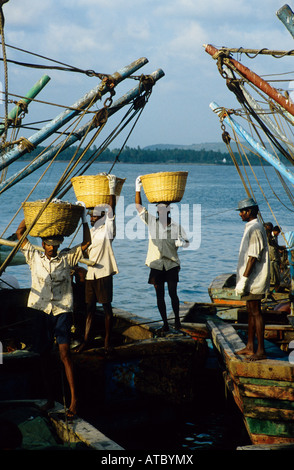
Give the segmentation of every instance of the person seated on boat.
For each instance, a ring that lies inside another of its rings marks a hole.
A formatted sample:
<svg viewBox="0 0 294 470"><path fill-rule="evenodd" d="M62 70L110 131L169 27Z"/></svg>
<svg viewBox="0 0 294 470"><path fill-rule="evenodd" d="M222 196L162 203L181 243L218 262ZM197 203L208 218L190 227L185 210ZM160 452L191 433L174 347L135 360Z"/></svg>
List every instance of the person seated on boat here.
<svg viewBox="0 0 294 470"><path fill-rule="evenodd" d="M142 184L140 175L136 180L136 186L135 203L140 217L144 223L148 226L149 234L149 243L147 255L145 264L150 268L150 271L148 283L154 285L157 301L157 306L163 322L162 332L169 332L169 327L167 317L166 305L164 297L166 281L170 298L175 318L175 328L180 330L181 326L179 311L179 298L177 293L177 289L179 278L180 262L178 252L178 247L189 247L189 242L183 228L175 223L170 216L170 208L169 204L163 203L157 204L157 218L151 214L142 206L141 193Z"/></svg>
<svg viewBox="0 0 294 470"><path fill-rule="evenodd" d="M247 355L250 360L257 360L266 358L264 346L264 324L261 309L261 301L265 295L269 291L270 279L270 264L268 246L266 233L264 228L257 218L259 209L257 203L250 197L239 202L237 209L242 220L246 225L240 246L237 270L236 286L235 290L237 295L240 295L242 300L246 300L246 306L248 314L248 338L246 347L236 353L243 355ZM257 340L257 349L254 353L254 338L256 334Z"/></svg>
<svg viewBox="0 0 294 470"><path fill-rule="evenodd" d="M115 194L116 182L116 177L108 174L110 199L108 206L96 206L90 214L90 222L92 227L90 230L91 240L91 244L87 252L90 261L95 262L94 266L89 266L86 276L85 292L86 308L86 321L84 339L80 346L74 352L81 352L90 345L92 330L92 325L96 310L96 302L102 304L104 315L105 327L104 350L105 354L109 354L112 350L111 342L111 338L113 319L112 303L113 295L113 276L118 273L118 269L112 246L113 239L115 238L115 214L116 198Z"/></svg>
<svg viewBox="0 0 294 470"><path fill-rule="evenodd" d="M71 401L67 412L69 417L74 416L76 412L77 401L72 362L70 354L70 334L73 306L73 298L70 271L84 255L91 242L89 229L86 218L86 207L82 213L83 231L83 240L81 244L67 251L58 253L58 249L63 240L63 237L54 236L41 239L44 253L32 245L26 237L22 242L21 248L31 272L31 288L27 306L37 311L36 319L38 331L33 349L40 354L46 387L48 395L48 401L45 408L48 409L54 406L53 393L51 387L51 378L47 375L50 367L50 356L55 336L58 345L60 357L64 366L71 394ZM24 219L20 224L16 233L19 241L26 231L26 225Z"/></svg>
<svg viewBox="0 0 294 470"><path fill-rule="evenodd" d="M270 263L270 285L273 286L274 292L278 292L279 290L281 279L281 260L279 251L278 246L272 234L273 226L271 223L267 222L264 225L266 232L268 244Z"/></svg>

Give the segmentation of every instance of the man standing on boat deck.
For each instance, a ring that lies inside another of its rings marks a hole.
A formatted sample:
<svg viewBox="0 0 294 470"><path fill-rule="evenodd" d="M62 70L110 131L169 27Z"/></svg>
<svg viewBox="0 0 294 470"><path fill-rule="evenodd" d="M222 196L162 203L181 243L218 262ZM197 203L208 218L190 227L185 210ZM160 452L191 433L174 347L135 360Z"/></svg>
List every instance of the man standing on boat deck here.
<svg viewBox="0 0 294 470"><path fill-rule="evenodd" d="M105 338L104 342L105 354L111 353L111 337L113 318L112 304L113 292L113 275L118 274L118 269L114 255L112 245L113 240L115 237L115 214L116 198L115 194L116 182L116 177L113 175L107 175L109 182L109 186L110 202L108 206L96 206L91 213L91 245L88 250L89 260L95 263L93 266L89 266L86 278L85 296L87 313L84 340L82 344L76 349L76 353L83 351L90 341L91 328L96 309L96 302L102 304L105 317Z"/></svg>
<svg viewBox="0 0 294 470"><path fill-rule="evenodd" d="M239 258L237 270L236 294L241 296L242 300L246 300L246 306L248 314L248 340L245 348L237 352L238 354L247 355L250 360L257 360L266 358L264 346L264 324L261 309L261 300L269 290L270 280L270 265L266 231L263 226L257 219L259 209L257 203L250 197L239 202L237 209L241 218L246 224L239 252ZM254 338L255 334L257 338L257 349L254 354Z"/></svg>
<svg viewBox="0 0 294 470"><path fill-rule="evenodd" d="M42 361L43 371L48 394L48 401L44 408L49 409L53 407L54 403L51 379L47 374L50 367L50 354L55 336L58 344L60 358L64 365L71 394L71 402L66 414L70 418L76 414L77 401L70 350L70 339L73 305L73 296L71 280L71 270L79 261L90 244L90 232L86 218L86 207L82 215L83 229L83 240L81 244L63 253L57 251L64 237L53 236L42 239L43 252L34 247L26 237L22 242L21 249L31 270L32 283L27 306L39 311L36 316L37 330L36 341L34 347L35 351L39 353ZM23 219L16 232L19 241L27 229Z"/></svg>
<svg viewBox="0 0 294 470"><path fill-rule="evenodd" d="M146 261L146 265L150 267L150 273L148 283L153 284L156 292L157 304L163 323L162 332L170 331L167 319L166 305L164 297L165 291L165 282L167 282L168 290L175 318L175 328L180 330L181 326L179 312L179 300L177 292L177 287L179 279L180 262L177 251L179 247L189 247L189 242L183 228L171 220L170 215L170 208L169 204L163 203L157 204L157 218L151 214L142 206L141 193L142 182L139 175L136 180L136 192L135 199L136 207L143 222L148 226L149 234L149 243Z"/></svg>

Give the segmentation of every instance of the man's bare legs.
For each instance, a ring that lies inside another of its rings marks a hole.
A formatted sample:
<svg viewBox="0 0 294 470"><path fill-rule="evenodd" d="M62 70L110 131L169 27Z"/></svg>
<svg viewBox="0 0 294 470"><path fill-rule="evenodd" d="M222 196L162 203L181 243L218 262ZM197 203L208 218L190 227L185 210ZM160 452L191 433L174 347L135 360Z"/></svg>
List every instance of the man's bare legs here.
<svg viewBox="0 0 294 470"><path fill-rule="evenodd" d="M180 330L181 326L179 315L179 299L177 293L177 282L172 281L174 282L169 281L168 283L168 287L169 295L171 299L172 306L175 317L175 328Z"/></svg>
<svg viewBox="0 0 294 470"><path fill-rule="evenodd" d="M245 348L236 352L240 355L248 355L250 360L257 360L266 358L264 346L264 323L261 311L261 304L260 300L251 300L246 302L246 304L248 315L248 337L247 344ZM257 350L254 354L254 338L256 334L257 340Z"/></svg>
<svg viewBox="0 0 294 470"><path fill-rule="evenodd" d="M68 411L68 415L73 417L76 413L77 409L77 399L74 380L73 367L72 360L71 360L69 344L60 344L59 346L59 350L60 358L64 366L66 375L70 390L71 394L71 402Z"/></svg>
<svg viewBox="0 0 294 470"><path fill-rule="evenodd" d="M161 283L157 285L154 285L156 293L157 301L157 306L163 321L163 331L169 331L169 327L167 319L166 306L164 297L165 295L165 290L164 283Z"/></svg>

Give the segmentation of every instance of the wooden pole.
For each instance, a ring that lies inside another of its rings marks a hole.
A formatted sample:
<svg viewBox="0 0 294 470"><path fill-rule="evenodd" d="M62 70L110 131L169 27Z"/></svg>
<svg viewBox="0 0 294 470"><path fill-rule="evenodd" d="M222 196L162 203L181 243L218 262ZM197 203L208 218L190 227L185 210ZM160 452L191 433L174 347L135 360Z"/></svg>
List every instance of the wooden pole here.
<svg viewBox="0 0 294 470"><path fill-rule="evenodd" d="M140 68L148 62L147 58L142 58L135 61L129 65L124 67L109 77L109 80L102 80L100 84L71 106L56 117L40 130L28 139L33 146L37 146L38 145L49 137L56 131L80 113L84 109L93 104L103 95L112 90L111 84L115 86ZM27 150L16 147L2 156L0 164L0 171L4 168L8 166L27 152Z"/></svg>
<svg viewBox="0 0 294 470"><path fill-rule="evenodd" d="M282 175L286 177L289 182L294 185L294 175L279 159L272 155L260 144L252 138L242 126L235 121L232 117L225 113L223 117L223 121L228 124L229 124L231 128L235 130L236 132L241 138L246 140L257 153L279 171ZM220 115L220 112L224 109L214 102L210 103L210 108L216 113Z"/></svg>
<svg viewBox="0 0 294 470"><path fill-rule="evenodd" d="M241 63L230 57L224 57L224 64L233 70L237 69L241 76L242 76L248 80L258 88L283 107L287 111L294 117L294 105L290 100L286 98L278 91L274 88L268 83L248 68L241 64ZM219 56L220 51L212 45L204 45L205 51L209 54L216 60Z"/></svg>
<svg viewBox="0 0 294 470"><path fill-rule="evenodd" d="M85 133L91 131L95 126L92 120L84 125L68 138L56 146L48 150L28 166L25 170L21 170L8 178L4 182L0 183L0 194L5 191L49 161L60 149L61 152L79 140L81 140ZM110 117L138 96L142 90L142 86L139 84L129 91L119 99L114 102L108 109L108 116ZM151 74L151 76L155 82L164 76L164 72L160 69L159 69Z"/></svg>
<svg viewBox="0 0 294 470"><path fill-rule="evenodd" d="M9 121L13 121L19 116L22 111L22 107L21 104L28 105L40 92L46 85L50 80L50 78L48 75L44 75L39 81L35 83L35 84L28 92L25 96L19 100L19 104L18 104L9 112L7 117ZM3 123L0 123L0 135L2 135L5 129L5 122L1 122Z"/></svg>

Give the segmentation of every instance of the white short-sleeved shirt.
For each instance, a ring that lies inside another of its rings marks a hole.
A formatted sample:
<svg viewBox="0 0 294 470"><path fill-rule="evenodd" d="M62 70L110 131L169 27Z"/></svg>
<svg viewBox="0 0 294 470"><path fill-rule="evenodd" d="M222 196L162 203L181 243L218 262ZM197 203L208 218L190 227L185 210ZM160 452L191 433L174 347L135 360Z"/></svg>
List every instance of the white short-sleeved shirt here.
<svg viewBox="0 0 294 470"><path fill-rule="evenodd" d="M60 254L54 257L49 260L45 254L36 248L28 241L25 246L21 249L30 268L31 272L32 283L28 301L28 306L35 309L40 310L48 314L59 315L59 314L73 311L73 296L70 272L82 257L83 253L80 245L75 247L68 251Z"/></svg>
<svg viewBox="0 0 294 470"><path fill-rule="evenodd" d="M166 269L166 271L175 267L180 267L180 261L177 253L178 249L175 244L175 241L179 238L188 239L182 227L172 221L170 225L164 227L155 216L151 214L145 208L138 214L142 220L148 227L149 235L149 239L147 255L145 263L148 267L160 270Z"/></svg>
<svg viewBox="0 0 294 470"><path fill-rule="evenodd" d="M91 236L91 244L88 250L88 255L90 260L95 262L95 266L89 266L86 277L87 280L97 279L118 273L118 269L112 246L112 242L115 236L115 217L111 218L106 215L105 219L105 223L101 223L101 219L90 229Z"/></svg>
<svg viewBox="0 0 294 470"><path fill-rule="evenodd" d="M237 283L243 274L246 268L249 256L257 258L257 260L249 277L249 282L248 286L250 294L264 294L269 291L270 275L270 265L268 247L266 233L264 227L256 218L251 221L247 222L241 242L239 253L239 259L237 269Z"/></svg>

